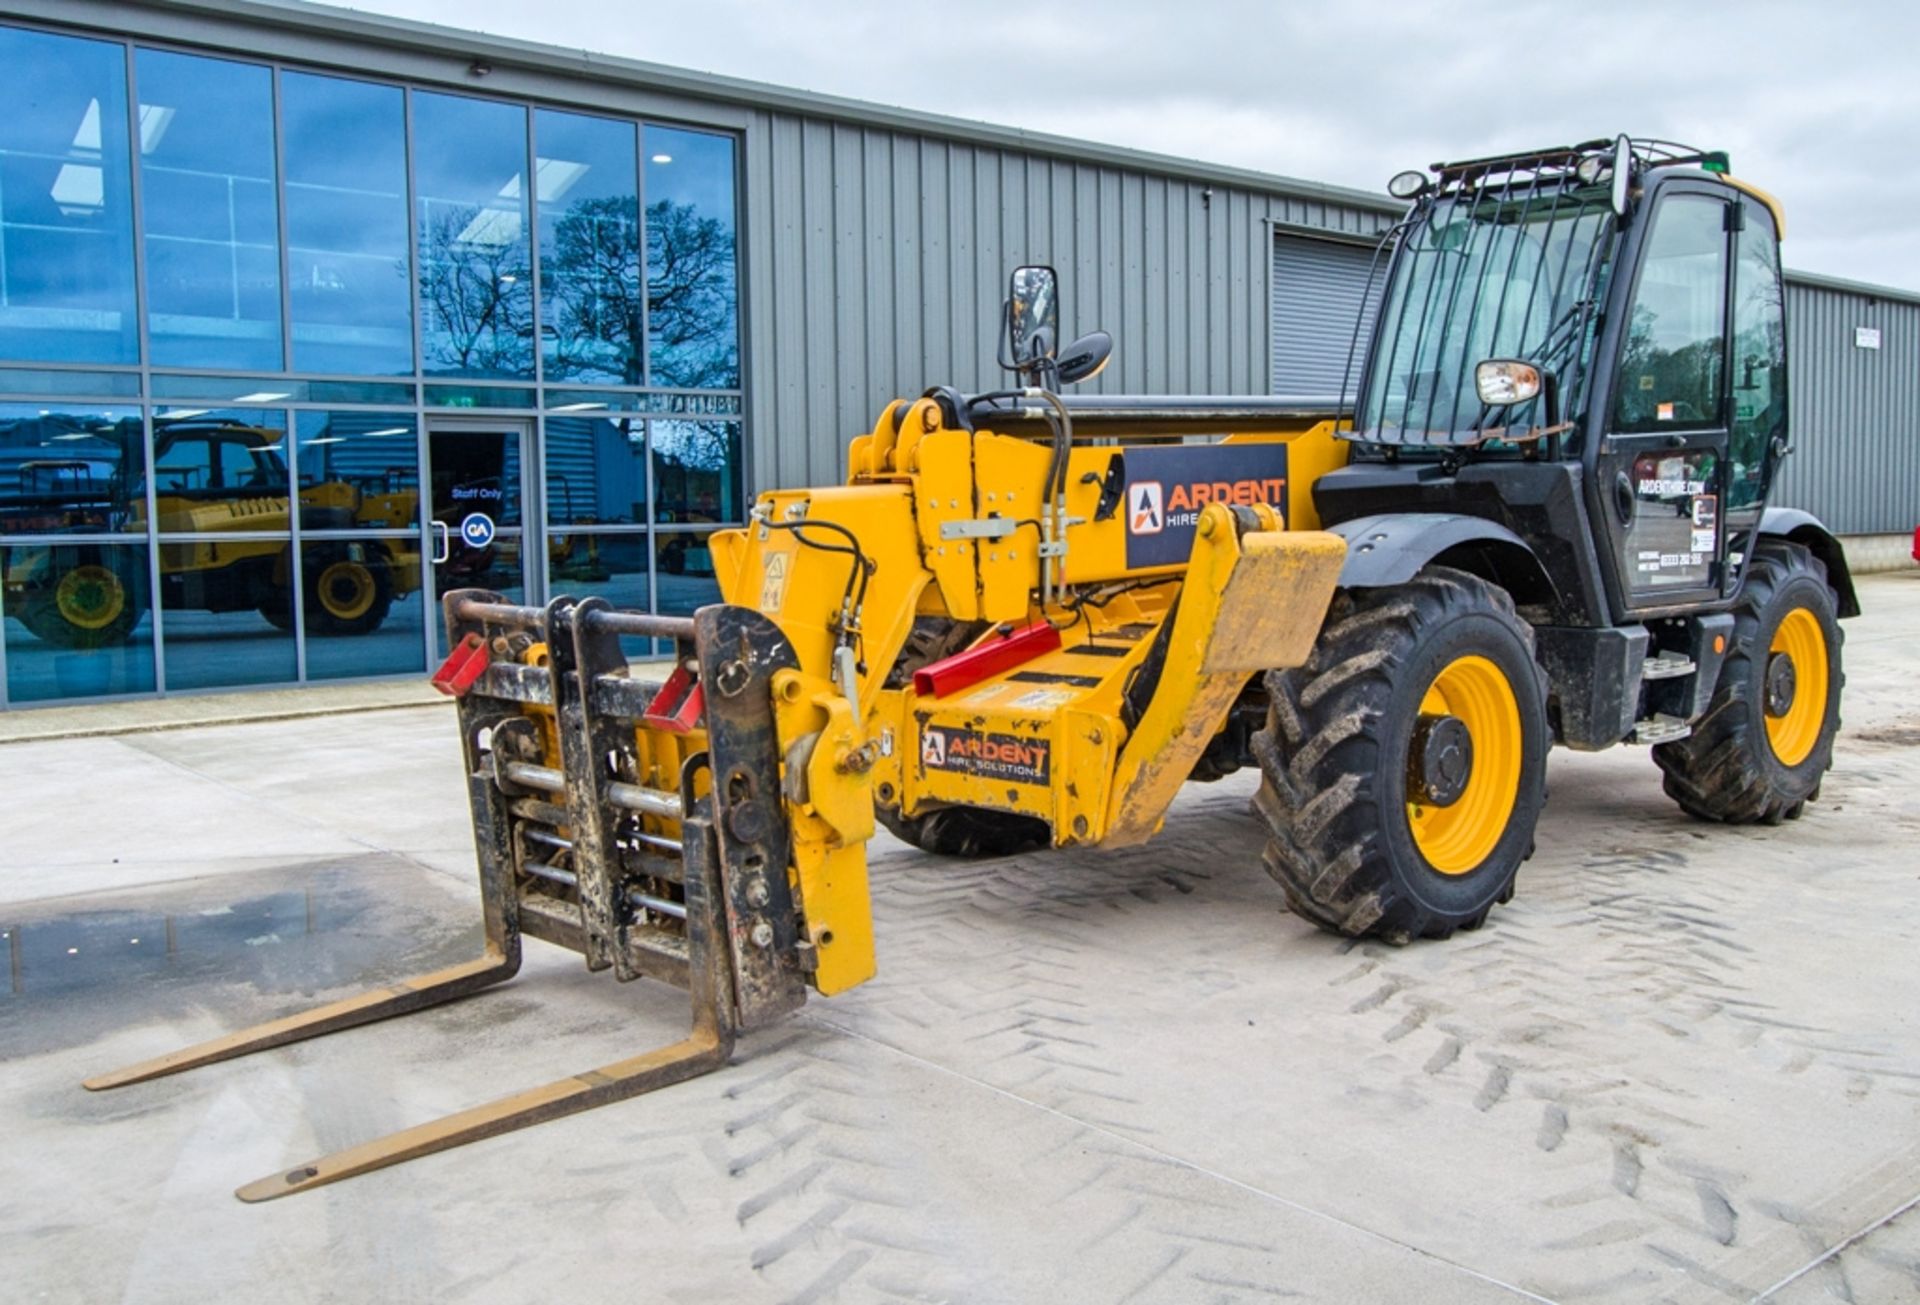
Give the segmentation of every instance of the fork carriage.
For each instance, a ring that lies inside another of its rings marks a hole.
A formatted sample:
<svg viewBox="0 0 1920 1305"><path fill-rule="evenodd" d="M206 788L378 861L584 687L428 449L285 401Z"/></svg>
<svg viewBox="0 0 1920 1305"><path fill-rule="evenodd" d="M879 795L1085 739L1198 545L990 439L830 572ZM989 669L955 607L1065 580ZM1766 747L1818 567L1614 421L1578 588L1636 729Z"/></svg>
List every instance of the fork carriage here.
<svg viewBox="0 0 1920 1305"><path fill-rule="evenodd" d="M252 1182L236 1193L245 1201L266 1200L646 1092L712 1071L727 1062L737 1033L767 1024L804 1004L815 948L803 939L789 877L790 831L783 812L772 693L773 675L798 665L789 642L764 616L745 608L716 603L688 618L614 611L603 599L559 599L545 609L510 605L495 593L462 589L443 599L451 655L438 681L455 695L476 839L486 944L481 957L87 1080L90 1090L118 1087L284 1045L457 999L514 977L521 963L523 934L580 952L591 970L612 970L616 979L654 978L685 988L691 999L691 1032L677 1043L389 1135ZM674 641L674 671L663 684L633 679L619 643L624 636Z"/></svg>

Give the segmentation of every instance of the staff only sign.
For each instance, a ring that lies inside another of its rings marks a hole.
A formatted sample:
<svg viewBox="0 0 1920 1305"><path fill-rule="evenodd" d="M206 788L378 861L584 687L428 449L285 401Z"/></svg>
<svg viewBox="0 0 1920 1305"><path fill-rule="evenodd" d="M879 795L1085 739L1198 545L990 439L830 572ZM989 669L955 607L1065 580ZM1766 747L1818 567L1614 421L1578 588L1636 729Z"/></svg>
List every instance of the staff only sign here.
<svg viewBox="0 0 1920 1305"><path fill-rule="evenodd" d="M1202 510L1212 501L1234 506L1270 505L1286 521L1287 446L1283 442L1131 448L1124 451L1124 495L1127 559L1129 569L1184 563L1192 554L1195 527Z"/></svg>

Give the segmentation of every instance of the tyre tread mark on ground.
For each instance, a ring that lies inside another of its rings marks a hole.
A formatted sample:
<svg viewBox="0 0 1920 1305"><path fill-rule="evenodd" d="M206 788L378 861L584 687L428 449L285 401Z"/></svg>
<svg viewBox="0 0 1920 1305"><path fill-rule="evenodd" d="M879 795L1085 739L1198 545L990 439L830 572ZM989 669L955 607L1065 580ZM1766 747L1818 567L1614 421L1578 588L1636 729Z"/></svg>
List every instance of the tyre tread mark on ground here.
<svg viewBox="0 0 1920 1305"><path fill-rule="evenodd" d="M1703 1217L1709 1234L1723 1246L1732 1246L1738 1231L1738 1213L1725 1192L1718 1183L1706 1178L1696 1178L1695 1185Z"/></svg>
<svg viewBox="0 0 1920 1305"><path fill-rule="evenodd" d="M1541 1125L1536 1140L1537 1147L1544 1152L1553 1152L1561 1146L1569 1127L1569 1116L1565 1107L1556 1103L1549 1103L1543 1108Z"/></svg>

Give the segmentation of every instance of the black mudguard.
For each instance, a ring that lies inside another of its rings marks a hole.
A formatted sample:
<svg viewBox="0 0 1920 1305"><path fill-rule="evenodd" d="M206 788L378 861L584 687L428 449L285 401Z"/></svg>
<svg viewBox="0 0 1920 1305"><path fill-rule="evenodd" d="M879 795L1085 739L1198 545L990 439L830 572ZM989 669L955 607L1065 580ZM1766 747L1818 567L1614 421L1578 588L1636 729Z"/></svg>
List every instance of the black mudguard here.
<svg viewBox="0 0 1920 1305"><path fill-rule="evenodd" d="M1861 611L1844 549L1838 538L1810 513L1800 509L1770 506L1763 512L1758 527L1759 537L1782 539L1805 546L1826 568L1828 581L1835 594L1837 616L1843 619L1860 615Z"/></svg>

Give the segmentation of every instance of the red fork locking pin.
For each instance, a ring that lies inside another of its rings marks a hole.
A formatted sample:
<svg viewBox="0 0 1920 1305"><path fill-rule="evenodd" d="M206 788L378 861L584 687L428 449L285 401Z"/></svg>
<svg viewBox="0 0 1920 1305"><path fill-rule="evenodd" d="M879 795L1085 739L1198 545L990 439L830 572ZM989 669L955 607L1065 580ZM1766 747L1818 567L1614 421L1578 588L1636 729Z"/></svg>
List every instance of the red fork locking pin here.
<svg viewBox="0 0 1920 1305"><path fill-rule="evenodd" d="M490 664L490 651L486 640L478 633L467 633L429 679L435 689L448 696L457 698L465 695Z"/></svg>
<svg viewBox="0 0 1920 1305"><path fill-rule="evenodd" d="M642 714L643 725L684 736L698 726L704 712L704 696L702 687L695 675L683 664L678 664Z"/></svg>

